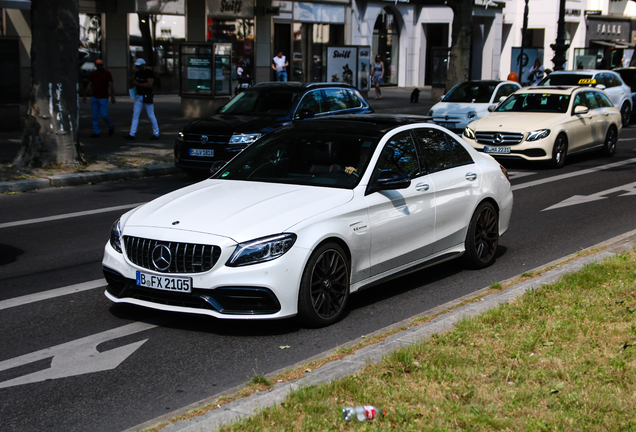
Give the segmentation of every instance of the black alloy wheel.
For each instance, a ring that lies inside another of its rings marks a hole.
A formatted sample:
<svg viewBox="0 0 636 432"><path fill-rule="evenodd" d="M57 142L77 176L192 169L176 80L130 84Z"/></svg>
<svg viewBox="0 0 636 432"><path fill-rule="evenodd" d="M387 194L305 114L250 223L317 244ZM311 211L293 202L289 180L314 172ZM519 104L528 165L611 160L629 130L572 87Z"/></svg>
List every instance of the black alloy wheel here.
<svg viewBox="0 0 636 432"><path fill-rule="evenodd" d="M465 242L465 252L463 256L464 261L467 267L474 269L480 269L490 266L494 261L499 239L499 215L493 204L489 202L482 202L476 210L471 219Z"/></svg>
<svg viewBox="0 0 636 432"><path fill-rule="evenodd" d="M349 264L343 249L335 243L328 243L319 247L313 252L303 273L300 287L298 309L300 319L306 324L313 327L320 327L332 324L340 318L346 306L349 294L350 275Z"/></svg>
<svg viewBox="0 0 636 432"><path fill-rule="evenodd" d="M567 153L567 149L568 145L567 143L567 139L564 134L560 134L556 139L553 146L551 165L554 168L561 168L565 165L565 161Z"/></svg>
<svg viewBox="0 0 636 432"><path fill-rule="evenodd" d="M603 155L609 157L614 155L616 151L617 139L617 131L614 126L610 126L606 135L605 141L602 150Z"/></svg>
<svg viewBox="0 0 636 432"><path fill-rule="evenodd" d="M622 126L626 128L629 124L631 119L631 110L630 105L626 102L622 105L621 110L621 116Z"/></svg>

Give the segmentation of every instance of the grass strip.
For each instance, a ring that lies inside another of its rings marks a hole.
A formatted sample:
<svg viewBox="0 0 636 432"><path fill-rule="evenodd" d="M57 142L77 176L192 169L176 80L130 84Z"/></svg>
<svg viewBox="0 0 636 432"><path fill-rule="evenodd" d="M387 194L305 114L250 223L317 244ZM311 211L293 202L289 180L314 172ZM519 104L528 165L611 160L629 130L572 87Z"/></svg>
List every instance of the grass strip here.
<svg viewBox="0 0 636 432"><path fill-rule="evenodd" d="M600 264L590 264L577 273L566 275L557 283L539 288L479 316L463 320L452 330L394 352L378 364L368 366L360 372L329 384L307 387L292 393L281 405L267 409L240 423L222 428L223 431L295 431L299 430L342 431L353 430L446 431L454 430L489 431L497 430L534 431L562 430L619 431L636 431L636 253L632 251L611 258ZM340 415L343 406L372 405L388 411L384 417L365 423L343 421Z"/></svg>

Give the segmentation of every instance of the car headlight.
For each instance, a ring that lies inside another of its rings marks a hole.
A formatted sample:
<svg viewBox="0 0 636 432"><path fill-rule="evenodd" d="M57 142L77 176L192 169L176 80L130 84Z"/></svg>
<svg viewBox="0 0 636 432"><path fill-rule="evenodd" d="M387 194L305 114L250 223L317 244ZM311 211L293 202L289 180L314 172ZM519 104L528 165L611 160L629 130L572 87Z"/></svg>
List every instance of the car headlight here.
<svg viewBox="0 0 636 432"><path fill-rule="evenodd" d="M250 133L248 134L234 134L230 139L229 143L232 144L250 144L257 140L262 134L258 133Z"/></svg>
<svg viewBox="0 0 636 432"><path fill-rule="evenodd" d="M185 135L184 134L184 133L180 131L179 133L178 131L178 134L177 139L179 140L183 140Z"/></svg>
<svg viewBox="0 0 636 432"><path fill-rule="evenodd" d="M111 226L110 240L110 244L117 252L122 253L121 240L122 235L121 232L121 227L120 218Z"/></svg>
<svg viewBox="0 0 636 432"><path fill-rule="evenodd" d="M470 110L466 115L467 118L469 119L473 119L477 116L477 112L473 110Z"/></svg>
<svg viewBox="0 0 636 432"><path fill-rule="evenodd" d="M542 130L537 130L529 132L526 141L534 141L545 138L550 134L550 130L548 129L540 129Z"/></svg>
<svg viewBox="0 0 636 432"><path fill-rule="evenodd" d="M463 136L469 139L475 140L475 137L474 132L471 128L467 127L466 127L463 133Z"/></svg>
<svg viewBox="0 0 636 432"><path fill-rule="evenodd" d="M234 252L225 265L232 267L236 267L250 265L264 262L276 259L282 256L292 247L296 240L297 236L291 233L286 233L253 240L239 244Z"/></svg>

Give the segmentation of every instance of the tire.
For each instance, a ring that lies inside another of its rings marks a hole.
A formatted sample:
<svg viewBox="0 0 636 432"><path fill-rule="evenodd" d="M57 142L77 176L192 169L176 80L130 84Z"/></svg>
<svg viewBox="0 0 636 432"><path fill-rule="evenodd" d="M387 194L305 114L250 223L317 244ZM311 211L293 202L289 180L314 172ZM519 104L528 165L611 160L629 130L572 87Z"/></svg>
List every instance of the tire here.
<svg viewBox="0 0 636 432"><path fill-rule="evenodd" d="M465 252L463 256L464 263L468 268L475 269L480 269L490 266L494 261L499 239L499 215L493 204L489 202L482 202L477 208L471 219L465 242Z"/></svg>
<svg viewBox="0 0 636 432"><path fill-rule="evenodd" d="M567 153L568 145L566 136L564 134L560 134L556 139L553 147L551 165L554 168L561 168L565 165L565 161Z"/></svg>
<svg viewBox="0 0 636 432"><path fill-rule="evenodd" d="M623 104L621 108L621 116L622 126L626 128L629 124L631 119L631 108L630 106L627 102L623 103Z"/></svg>
<svg viewBox="0 0 636 432"><path fill-rule="evenodd" d="M299 319L305 324L312 327L322 327L330 325L339 320L344 311L349 297L350 271L350 266L345 253L341 247L334 243L327 243L314 250L303 272L299 291L298 310Z"/></svg>
<svg viewBox="0 0 636 432"><path fill-rule="evenodd" d="M610 126L606 135L605 141L603 146L602 151L603 156L610 157L614 155L616 151L617 139L617 131L614 126Z"/></svg>

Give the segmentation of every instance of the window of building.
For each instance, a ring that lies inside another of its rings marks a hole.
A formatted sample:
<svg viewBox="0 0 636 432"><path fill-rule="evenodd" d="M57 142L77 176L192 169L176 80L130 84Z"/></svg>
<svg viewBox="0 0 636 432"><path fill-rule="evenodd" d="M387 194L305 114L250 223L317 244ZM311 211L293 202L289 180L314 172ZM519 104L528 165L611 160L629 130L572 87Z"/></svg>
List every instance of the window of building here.
<svg viewBox="0 0 636 432"><path fill-rule="evenodd" d="M208 15L207 24L207 41L213 43L218 43L223 42L232 44L232 88L236 87L238 83L237 68L241 66L243 73L253 77L254 57L254 47L255 27L253 19L234 18L226 19L214 18Z"/></svg>
<svg viewBox="0 0 636 432"><path fill-rule="evenodd" d="M384 8L377 19L374 27L372 49L374 53L379 54L384 63L385 71L383 78L383 83L397 85L398 81L399 47L399 27L398 22L393 12L388 8ZM375 58L374 54L371 58Z"/></svg>

